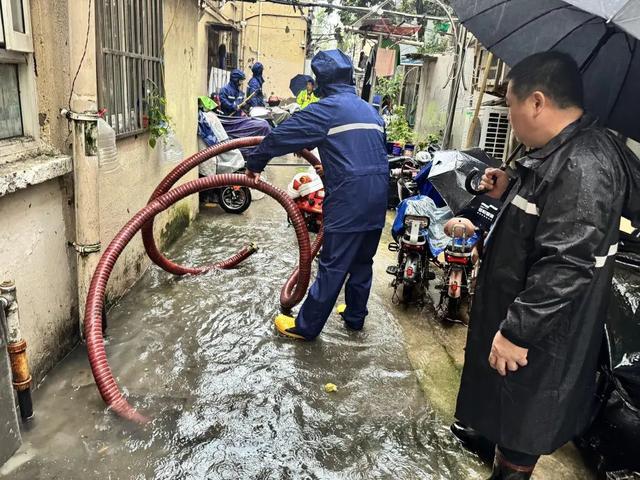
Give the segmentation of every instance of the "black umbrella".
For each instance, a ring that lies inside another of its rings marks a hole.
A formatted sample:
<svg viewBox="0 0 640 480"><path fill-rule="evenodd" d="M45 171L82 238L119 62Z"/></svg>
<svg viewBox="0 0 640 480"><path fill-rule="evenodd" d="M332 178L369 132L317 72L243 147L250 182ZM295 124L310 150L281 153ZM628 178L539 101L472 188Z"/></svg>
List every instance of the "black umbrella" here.
<svg viewBox="0 0 640 480"><path fill-rule="evenodd" d="M313 78L307 75L299 74L291 78L289 87L294 96L298 97L297 96L301 91L305 89L308 81L313 81Z"/></svg>
<svg viewBox="0 0 640 480"><path fill-rule="evenodd" d="M452 4L460 20L478 39L484 46L509 65L513 65L531 54L551 50L568 53L576 60L581 69L584 81L586 109L600 118L603 124L630 138L640 141L640 87L640 1L634 0L452 0Z"/></svg>
<svg viewBox="0 0 640 480"><path fill-rule="evenodd" d="M478 149L465 152L455 151L438 151L434 155L428 179L433 185L452 211L457 215L469 209L476 210L480 208L488 209L487 215L492 217L486 219L490 222L497 211L494 200L482 195L478 197L467 192L466 187L467 179L472 172L480 171L484 172L486 168L491 167L497 168L501 162ZM477 225L480 220L469 218ZM482 202L493 207L482 206ZM473 216L474 212L468 212Z"/></svg>

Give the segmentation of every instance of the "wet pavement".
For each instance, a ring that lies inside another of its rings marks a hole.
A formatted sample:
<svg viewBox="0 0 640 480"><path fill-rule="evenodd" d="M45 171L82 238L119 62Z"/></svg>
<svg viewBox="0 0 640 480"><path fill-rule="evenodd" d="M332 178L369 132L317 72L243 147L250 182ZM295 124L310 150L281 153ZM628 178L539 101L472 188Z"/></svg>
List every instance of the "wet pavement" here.
<svg viewBox="0 0 640 480"><path fill-rule="evenodd" d="M124 422L105 409L92 378L84 347L79 347L50 373L33 397L37 416L23 436L24 446L0 471L0 478L23 479L467 479L485 478L487 468L460 448L449 435L447 421L428 405L408 356L401 317L410 313L391 305L391 292L384 282L376 281L369 305L370 314L363 332L346 331L337 316L332 317L317 342L295 342L276 335L272 325L282 284L297 261L297 247L283 210L272 200L265 197L240 217L223 214L218 208L207 209L169 251L169 257L188 264L203 264L235 252L244 242L256 241L262 249L235 271L214 272L198 277L177 278L153 266L143 277L109 312L107 351L112 368L131 403L155 419L145 430ZM297 171L292 167L269 171L274 183L281 185ZM324 384L335 383L339 391L326 394Z"/></svg>

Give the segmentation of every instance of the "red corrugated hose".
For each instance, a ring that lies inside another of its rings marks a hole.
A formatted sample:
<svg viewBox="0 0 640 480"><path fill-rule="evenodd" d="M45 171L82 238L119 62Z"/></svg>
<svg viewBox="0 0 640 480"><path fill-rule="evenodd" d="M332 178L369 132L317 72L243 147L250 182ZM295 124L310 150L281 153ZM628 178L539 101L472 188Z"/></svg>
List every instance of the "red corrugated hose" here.
<svg viewBox="0 0 640 480"><path fill-rule="evenodd" d="M154 262L166 271L179 275L204 273L214 268L225 269L232 268L257 251L254 245L246 246L236 254L228 259L205 267L184 267L170 261L158 250L153 237L153 221L156 215L187 196L201 191L228 186L240 186L257 189L277 200L287 212L295 231L299 247L299 264L284 285L280 296L281 308L290 309L302 300L310 283L311 264L322 244L322 231L316 238L315 242L311 245L304 218L293 200L279 188L264 182L257 184L243 174L225 174L206 177L191 181L170 190L175 183L190 170L204 161L229 150L257 145L263 137L249 137L227 141L217 144L186 159L170 172L155 190L146 206L137 213L118 233L105 250L94 273L88 292L84 323L88 354L92 372L102 398L112 410L122 417L138 423L145 423L150 420L133 408L124 397L114 377L107 360L102 329L102 313L106 288L110 275L117 260L128 243L137 232L141 230L146 251ZM319 165L320 161L305 149L301 155L312 165Z"/></svg>

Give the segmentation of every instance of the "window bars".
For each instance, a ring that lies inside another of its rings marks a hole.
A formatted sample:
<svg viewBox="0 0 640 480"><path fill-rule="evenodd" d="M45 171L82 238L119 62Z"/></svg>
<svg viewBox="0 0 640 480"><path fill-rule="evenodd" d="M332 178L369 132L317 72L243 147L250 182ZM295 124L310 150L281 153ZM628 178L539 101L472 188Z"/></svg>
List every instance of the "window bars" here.
<svg viewBox="0 0 640 480"><path fill-rule="evenodd" d="M163 23L162 0L96 0L96 10L99 107L106 109L105 119L114 129L118 138L142 133L148 128L148 98L153 94L164 96L163 73Z"/></svg>

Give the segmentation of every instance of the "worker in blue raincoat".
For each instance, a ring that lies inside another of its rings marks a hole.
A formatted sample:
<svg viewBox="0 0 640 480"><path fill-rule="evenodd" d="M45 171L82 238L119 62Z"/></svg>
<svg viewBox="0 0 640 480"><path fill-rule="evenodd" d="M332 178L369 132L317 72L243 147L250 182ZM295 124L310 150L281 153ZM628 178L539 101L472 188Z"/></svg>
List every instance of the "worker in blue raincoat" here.
<svg viewBox="0 0 640 480"><path fill-rule="evenodd" d="M240 106L245 99L241 86L242 81L246 78L244 72L238 69L234 69L231 73L229 83L222 88L219 95L222 110L225 115L240 115Z"/></svg>
<svg viewBox="0 0 640 480"><path fill-rule="evenodd" d="M267 136L247 163L247 175L257 180L270 158L306 149L318 148L324 172L325 198L323 206L324 226L324 240L317 277L296 319L281 314L275 319L278 332L293 338L310 340L319 335L329 316L345 281L346 306L337 307L347 327L354 330L363 329L372 279L372 265L384 224L387 202L388 176L384 123L374 108L359 98L353 85L353 67L349 58L340 49L319 52L313 59L311 65L316 77L323 99L310 105L280 125Z"/></svg>
<svg viewBox="0 0 640 480"><path fill-rule="evenodd" d="M247 95L247 103L249 107L265 107L264 96L262 89L264 82L263 72L264 68L260 62L255 62L251 68L253 76L248 82Z"/></svg>

